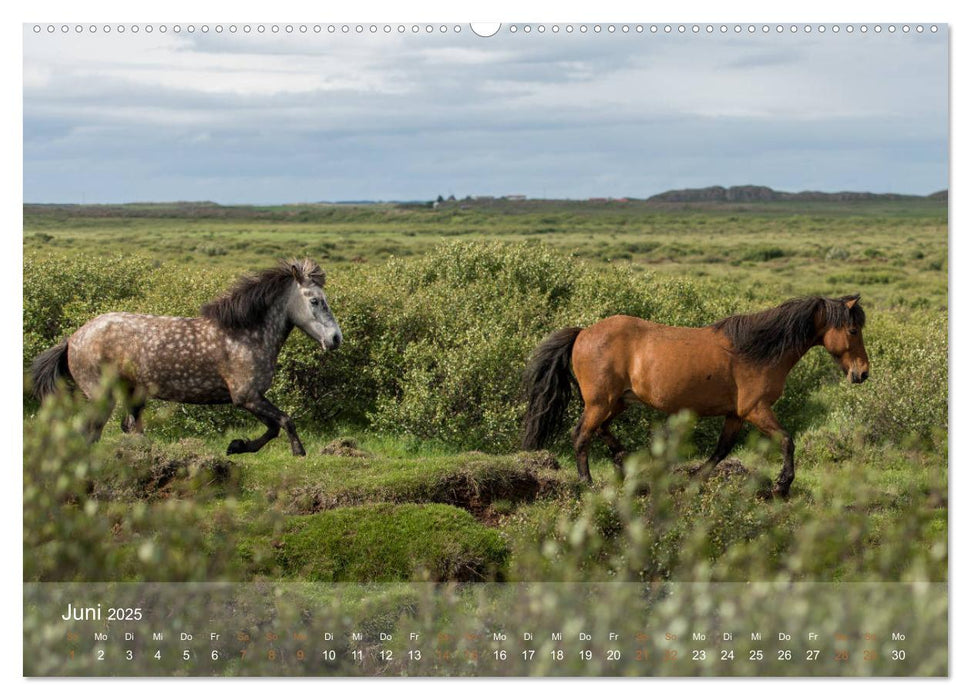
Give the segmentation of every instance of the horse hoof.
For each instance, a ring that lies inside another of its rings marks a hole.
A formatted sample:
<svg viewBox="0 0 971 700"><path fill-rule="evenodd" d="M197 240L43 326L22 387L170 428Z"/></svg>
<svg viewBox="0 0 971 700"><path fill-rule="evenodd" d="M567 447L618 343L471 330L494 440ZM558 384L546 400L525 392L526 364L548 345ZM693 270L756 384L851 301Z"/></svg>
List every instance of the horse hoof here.
<svg viewBox="0 0 971 700"><path fill-rule="evenodd" d="M301 446L297 448L292 448L292 454L295 456L306 456L306 452L302 446Z"/></svg>
<svg viewBox="0 0 971 700"><path fill-rule="evenodd" d="M246 441L239 439L234 439L229 445L226 452L227 455L231 455L246 452Z"/></svg>
<svg viewBox="0 0 971 700"><path fill-rule="evenodd" d="M787 500L789 496L789 486L783 486L776 484L772 489L771 493L772 497Z"/></svg>

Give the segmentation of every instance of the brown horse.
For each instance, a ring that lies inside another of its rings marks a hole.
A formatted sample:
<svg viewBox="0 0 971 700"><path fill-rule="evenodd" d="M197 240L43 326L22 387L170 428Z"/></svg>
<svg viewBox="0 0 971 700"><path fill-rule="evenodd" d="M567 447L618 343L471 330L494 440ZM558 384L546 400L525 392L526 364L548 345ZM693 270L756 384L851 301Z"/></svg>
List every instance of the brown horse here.
<svg viewBox="0 0 971 700"><path fill-rule="evenodd" d="M124 432L142 432L141 414L147 398L194 404L233 404L253 414L268 427L264 435L253 440L234 439L226 453L256 452L283 429L287 432L294 456L306 454L291 418L266 399L280 350L294 326L301 329L325 350L337 349L343 336L324 295L325 274L315 262L294 260L241 279L227 294L203 306L199 317L188 318L109 312L89 321L68 338L37 356L32 367L33 390L39 401L56 390L60 379L72 379L88 398L98 398L104 390L102 379L106 371L116 372L125 390L128 415L121 421ZM87 426L89 439L97 441L111 410L110 405L106 413Z"/></svg>
<svg viewBox="0 0 971 700"><path fill-rule="evenodd" d="M794 443L772 412L772 405L782 395L788 373L812 346L822 345L833 357L852 383L862 383L869 375L869 363L862 336L865 316L857 295L838 298L809 297L790 300L777 307L757 313L732 316L705 327L672 327L629 316L612 316L587 328L564 328L552 334L536 350L525 373L529 403L525 421L524 449L540 449L558 432L570 397L572 381L576 381L584 402L584 410L572 436L580 477L591 482L588 464L588 444L595 434L605 441L621 474L625 451L608 426L627 406L634 399L669 414L688 409L700 416L725 416L724 427L713 454L697 472L707 472L728 455L745 420L765 434L780 439L785 462L772 491L786 497L794 477Z"/></svg>

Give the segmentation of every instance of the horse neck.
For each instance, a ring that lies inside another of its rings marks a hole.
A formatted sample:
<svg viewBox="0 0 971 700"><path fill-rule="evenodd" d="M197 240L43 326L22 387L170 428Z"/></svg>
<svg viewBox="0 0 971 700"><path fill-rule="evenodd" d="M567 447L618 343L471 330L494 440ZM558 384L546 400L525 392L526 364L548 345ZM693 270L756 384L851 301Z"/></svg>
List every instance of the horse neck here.
<svg viewBox="0 0 971 700"><path fill-rule="evenodd" d="M781 356L776 363L776 368L783 371L787 375L793 368L811 348L823 343L820 335L800 349L793 350Z"/></svg>
<svg viewBox="0 0 971 700"><path fill-rule="evenodd" d="M264 325L260 329L258 340L268 353L275 360L294 326L289 319L285 307L272 308L267 314Z"/></svg>

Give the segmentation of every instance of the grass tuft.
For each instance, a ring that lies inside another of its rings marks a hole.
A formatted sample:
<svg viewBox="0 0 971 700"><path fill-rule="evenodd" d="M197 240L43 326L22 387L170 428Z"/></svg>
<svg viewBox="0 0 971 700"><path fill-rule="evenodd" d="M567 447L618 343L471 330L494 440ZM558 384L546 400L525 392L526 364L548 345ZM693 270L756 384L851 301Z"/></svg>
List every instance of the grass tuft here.
<svg viewBox="0 0 971 700"><path fill-rule="evenodd" d="M371 504L339 509L291 519L286 533L279 544L278 559L289 574L302 580L332 582L380 582L418 580L436 581L479 581L504 579L508 554L507 545L498 533L477 523L471 515L460 509L445 505L387 504Z"/></svg>

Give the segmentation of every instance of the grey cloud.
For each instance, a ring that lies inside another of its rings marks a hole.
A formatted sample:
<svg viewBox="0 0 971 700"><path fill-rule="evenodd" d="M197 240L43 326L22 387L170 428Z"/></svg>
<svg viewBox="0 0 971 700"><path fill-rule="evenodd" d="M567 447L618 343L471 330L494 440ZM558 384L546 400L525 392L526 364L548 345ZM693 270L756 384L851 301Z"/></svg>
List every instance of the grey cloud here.
<svg viewBox="0 0 971 700"><path fill-rule="evenodd" d="M25 71L37 65L39 74L24 90L24 197L32 201L97 201L209 199L227 202L430 198L445 191L459 195L520 192L535 197L646 196L668 188L747 182L785 189L859 189L927 193L947 185L947 70L945 37L887 37L862 45L854 38L757 37L499 37L485 42L465 36L407 37L234 37L209 35L178 39L133 69L125 55L107 51L97 60L62 55L25 37ZM254 72L253 56L288 57L271 68L309 75L336 60L366 81L360 85L302 87L288 91L218 92L191 79L193 65L230 79L240 65ZM147 72L168 55L186 78L161 85ZM123 45L137 54L138 40Z"/></svg>
<svg viewBox="0 0 971 700"><path fill-rule="evenodd" d="M797 63L801 58L801 52L793 51L787 51L769 50L749 53L731 61L726 64L726 68L737 69L741 69L761 67L776 66Z"/></svg>

